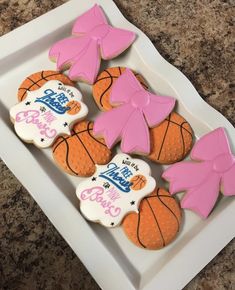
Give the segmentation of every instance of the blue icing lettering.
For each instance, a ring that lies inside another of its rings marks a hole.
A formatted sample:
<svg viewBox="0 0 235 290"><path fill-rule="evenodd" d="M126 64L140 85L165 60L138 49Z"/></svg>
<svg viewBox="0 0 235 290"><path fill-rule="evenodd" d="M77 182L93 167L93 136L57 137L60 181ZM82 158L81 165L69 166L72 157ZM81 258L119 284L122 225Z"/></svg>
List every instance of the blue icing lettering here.
<svg viewBox="0 0 235 290"><path fill-rule="evenodd" d="M44 104L48 107L55 112L59 114L64 114L67 110L71 109L68 107L64 107L63 104L67 104L69 101L69 100L64 93L62 93L58 94L51 89L46 89L43 96L39 98L36 98L35 102L39 102Z"/></svg>
<svg viewBox="0 0 235 290"><path fill-rule="evenodd" d="M115 163L111 163L107 165L108 170L104 171L99 174L99 177L101 177L107 180L113 184L119 189L124 192L130 192L130 188L133 183L130 182L126 180L126 177L131 177L129 176L133 175L131 171L128 171L128 174L123 174L124 172L126 173L127 172L126 168L122 168L118 167Z"/></svg>

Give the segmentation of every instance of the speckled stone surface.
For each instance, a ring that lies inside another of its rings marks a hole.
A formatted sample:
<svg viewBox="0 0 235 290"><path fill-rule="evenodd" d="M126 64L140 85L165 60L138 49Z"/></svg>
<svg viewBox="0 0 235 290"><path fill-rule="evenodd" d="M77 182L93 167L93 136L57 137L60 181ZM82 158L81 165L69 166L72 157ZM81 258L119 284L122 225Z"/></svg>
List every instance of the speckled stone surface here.
<svg viewBox="0 0 235 290"><path fill-rule="evenodd" d="M232 16L235 12L234 1L203 0L199 1L151 0L115 0L115 2L126 18L145 32L150 38L160 53L171 63L180 69L192 82L202 97L211 105L217 109L235 125L235 98L233 81L235 64L234 51L234 30ZM45 216L31 197L4 164L0 160L0 289L14 290L55 289L73 290L78 289L100 289L82 264ZM235 288L235 241L231 241L185 288L187 290L226 290ZM0 36L67 1L65 0L51 1L47 0L0 0Z"/></svg>

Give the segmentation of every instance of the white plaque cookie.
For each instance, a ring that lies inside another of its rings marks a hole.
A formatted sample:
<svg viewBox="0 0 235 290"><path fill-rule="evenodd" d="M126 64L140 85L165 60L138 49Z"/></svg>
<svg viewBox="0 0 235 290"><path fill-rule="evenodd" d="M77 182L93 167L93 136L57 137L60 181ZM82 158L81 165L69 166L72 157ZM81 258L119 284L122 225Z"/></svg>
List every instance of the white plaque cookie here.
<svg viewBox="0 0 235 290"><path fill-rule="evenodd" d="M142 198L150 194L155 189L156 183L154 178L150 176L150 168L146 162L138 159L133 159L126 154L118 154L106 165L97 165L95 174L91 177L78 185L76 192L77 196L80 201L80 207L81 211L86 218L91 221L98 222L107 227L113 227L119 225L126 214L130 212L138 212L138 207Z"/></svg>
<svg viewBox="0 0 235 290"><path fill-rule="evenodd" d="M52 144L59 135L66 134L70 134L70 128L75 122L84 118L88 112L87 106L82 101L82 96L78 89L71 86L67 86L56 80L52 80L45 83L40 89L28 92L26 98L21 102L17 104L10 109L10 116L15 128L16 132L21 139L27 142L32 143L41 148L45 148L51 146Z"/></svg>

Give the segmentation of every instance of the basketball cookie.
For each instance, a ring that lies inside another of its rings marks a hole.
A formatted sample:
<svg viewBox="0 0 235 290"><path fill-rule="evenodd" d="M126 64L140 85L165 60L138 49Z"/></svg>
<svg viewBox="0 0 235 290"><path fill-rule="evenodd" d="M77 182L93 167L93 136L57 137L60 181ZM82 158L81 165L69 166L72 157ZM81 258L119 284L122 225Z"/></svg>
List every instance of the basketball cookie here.
<svg viewBox="0 0 235 290"><path fill-rule="evenodd" d="M68 107L67 113L71 115L75 115L76 114L80 111L81 107L79 102L75 101L71 101L65 106Z"/></svg>
<svg viewBox="0 0 235 290"><path fill-rule="evenodd" d="M157 163L165 164L169 164L174 163L181 160L188 154L191 149L193 145L193 132L191 127L187 121L180 115L174 112L173 112L161 124L155 127L150 129L151 151L147 157L151 160Z"/></svg>
<svg viewBox="0 0 235 290"><path fill-rule="evenodd" d="M92 88L93 96L96 103L100 110L104 111L108 111L114 107L110 104L110 93L111 89L117 78L119 78L125 70L127 68L123 67L112 67L106 69L98 75L98 76ZM143 77L139 74L133 71L136 77L144 88L148 90L148 86L146 82Z"/></svg>
<svg viewBox="0 0 235 290"><path fill-rule="evenodd" d="M75 123L83 119L88 114L88 108L82 101L82 95L75 87L63 85L60 81L54 80L46 81L39 89L31 91L27 91L26 98L22 101L18 103L10 109L10 116L11 120L14 124L15 131L20 138L26 142L35 144L38 148L46 148L52 145L58 136L65 134L70 134L70 129L73 125Z"/></svg>
<svg viewBox="0 0 235 290"><path fill-rule="evenodd" d="M59 137L54 144L53 149L53 155L54 159L61 169L68 173L72 175L83 176L91 176L95 172L96 168L96 164L105 164L109 162L111 158L111 151L107 147L103 139L99 138L95 138L93 135L93 122L83 121L81 123L75 124L73 128L70 136L64 135Z"/></svg>
<svg viewBox="0 0 235 290"><path fill-rule="evenodd" d="M42 86L48 81L51 80L57 80L61 82L65 85L74 86L74 83L65 75L57 71L50 70L46 70L44 71L40 71L32 74L25 79L21 84L18 90L18 101L20 102L26 98L28 90L29 91L31 91L39 89Z"/></svg>
<svg viewBox="0 0 235 290"><path fill-rule="evenodd" d="M145 176L138 174L139 175L135 175L130 181L132 184L131 188L134 190L137 190L135 191L142 189L145 185L147 181L145 177Z"/></svg>
<svg viewBox="0 0 235 290"><path fill-rule="evenodd" d="M130 212L138 212L138 209L141 199L150 194L156 186L156 180L150 175L151 173L150 168L147 163L139 159L134 159L125 154L118 154L106 165L96 165L96 172L89 178L79 184L76 190L77 197L80 201L80 208L83 215L89 220L94 222L98 222L104 226L109 227L114 227L120 224L124 216Z"/></svg>
<svg viewBox="0 0 235 290"><path fill-rule="evenodd" d="M173 241L179 230L181 222L181 209L176 201L164 188L159 188L154 190L151 194L143 199L140 204L139 209L139 213L131 213L126 216L123 221L122 226L124 231L127 236L136 246L147 249L154 250L160 249L168 245L172 241Z"/></svg>

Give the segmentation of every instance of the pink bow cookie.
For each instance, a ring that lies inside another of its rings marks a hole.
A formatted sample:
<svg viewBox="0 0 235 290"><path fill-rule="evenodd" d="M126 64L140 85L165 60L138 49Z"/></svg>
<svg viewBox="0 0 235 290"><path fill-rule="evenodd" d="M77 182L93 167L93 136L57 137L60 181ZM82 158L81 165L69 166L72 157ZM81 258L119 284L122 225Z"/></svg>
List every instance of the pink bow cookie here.
<svg viewBox="0 0 235 290"><path fill-rule="evenodd" d="M220 188L222 188L224 196L230 196L235 195L235 157L231 152L228 140L224 128L217 128L217 129L205 135L199 140L197 142L191 152L191 158L195 162L186 161L177 163L170 167L163 173L162 177L170 182L170 193L173 194L182 191L186 191L186 194L181 202L182 208L188 208L194 211L204 218L208 216L212 210L218 197Z"/></svg>
<svg viewBox="0 0 235 290"><path fill-rule="evenodd" d="M131 45L135 38L135 33L127 30L115 28L108 24L107 20L102 10L98 5L94 5L92 8L79 17L77 19L73 27L72 34L75 36L58 41L52 46L49 52L49 57L52 59L57 61L57 69L61 70L71 65L68 76L69 75L70 79L75 80L81 79L91 84L93 84L97 76L100 66L100 54L103 59L110 59L116 57Z"/></svg>
<svg viewBox="0 0 235 290"><path fill-rule="evenodd" d="M113 85L110 97L111 104L119 106L109 111L103 113L95 120L93 131L95 135L102 135L104 138L108 147L110 148L121 139L121 150L125 153L138 153L149 154L150 150L150 146L149 127L154 127L163 121L171 112L175 104L175 100L171 97L163 97L152 94L144 89L134 75L129 69L126 69L124 73L119 77Z"/></svg>

